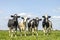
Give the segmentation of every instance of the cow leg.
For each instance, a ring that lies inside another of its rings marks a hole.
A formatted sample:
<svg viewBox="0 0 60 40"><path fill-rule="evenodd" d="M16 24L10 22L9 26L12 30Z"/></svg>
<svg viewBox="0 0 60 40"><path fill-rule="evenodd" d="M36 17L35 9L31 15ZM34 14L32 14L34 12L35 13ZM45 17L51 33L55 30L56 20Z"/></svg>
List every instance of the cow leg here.
<svg viewBox="0 0 60 40"><path fill-rule="evenodd" d="M46 25L43 30L44 34L45 36L47 32L47 30Z"/></svg>
<svg viewBox="0 0 60 40"><path fill-rule="evenodd" d="M46 35L48 35L48 29L47 27L45 34Z"/></svg>
<svg viewBox="0 0 60 40"><path fill-rule="evenodd" d="M25 26L24 31L25 37L26 35L26 28Z"/></svg>
<svg viewBox="0 0 60 40"><path fill-rule="evenodd" d="M30 31L30 27L28 27L28 31Z"/></svg>
<svg viewBox="0 0 60 40"><path fill-rule="evenodd" d="M9 27L9 36L13 37L13 28L11 27Z"/></svg>
<svg viewBox="0 0 60 40"><path fill-rule="evenodd" d="M23 28L24 27L20 27L20 36L22 36Z"/></svg>
<svg viewBox="0 0 60 40"><path fill-rule="evenodd" d="M38 27L36 27L36 33L38 37Z"/></svg>
<svg viewBox="0 0 60 40"><path fill-rule="evenodd" d="M12 28L11 33L11 37L13 37L13 34L14 30Z"/></svg>
<svg viewBox="0 0 60 40"><path fill-rule="evenodd" d="M44 36L45 34L45 29L43 28Z"/></svg>
<svg viewBox="0 0 60 40"><path fill-rule="evenodd" d="M12 28L11 30L11 37L13 37L13 34L14 30Z"/></svg>
<svg viewBox="0 0 60 40"><path fill-rule="evenodd" d="M28 31L30 35L30 27L28 27Z"/></svg>
<svg viewBox="0 0 60 40"><path fill-rule="evenodd" d="M32 28L32 37L34 34L34 28Z"/></svg>
<svg viewBox="0 0 60 40"><path fill-rule="evenodd" d="M38 37L38 27L35 27L34 30L35 33Z"/></svg>
<svg viewBox="0 0 60 40"><path fill-rule="evenodd" d="M30 27L28 27L29 36L31 34L32 30L32 28Z"/></svg>
<svg viewBox="0 0 60 40"><path fill-rule="evenodd" d="M14 32L15 38L17 34L17 27L13 28L15 29Z"/></svg>
<svg viewBox="0 0 60 40"><path fill-rule="evenodd" d="M53 31L52 27L52 23L53 22L49 21L49 35L51 32L52 29Z"/></svg>
<svg viewBox="0 0 60 40"><path fill-rule="evenodd" d="M20 36L22 36L22 27L20 26L18 26L20 32Z"/></svg>
<svg viewBox="0 0 60 40"><path fill-rule="evenodd" d="M28 31L30 35L32 31L32 27L29 27L28 30Z"/></svg>
<svg viewBox="0 0 60 40"><path fill-rule="evenodd" d="M20 34L22 37L22 32L26 37L26 34L25 27L21 27L21 34Z"/></svg>
<svg viewBox="0 0 60 40"><path fill-rule="evenodd" d="M15 27L13 25L14 28L11 29L11 37L15 36Z"/></svg>
<svg viewBox="0 0 60 40"><path fill-rule="evenodd" d="M50 34L52 29L50 25L48 31L49 33Z"/></svg>
<svg viewBox="0 0 60 40"><path fill-rule="evenodd" d="M11 34L11 28L9 26L9 37Z"/></svg>
<svg viewBox="0 0 60 40"><path fill-rule="evenodd" d="M10 29L9 31L9 37L10 35Z"/></svg>
<svg viewBox="0 0 60 40"><path fill-rule="evenodd" d="M30 32L32 31L32 27L29 28Z"/></svg>

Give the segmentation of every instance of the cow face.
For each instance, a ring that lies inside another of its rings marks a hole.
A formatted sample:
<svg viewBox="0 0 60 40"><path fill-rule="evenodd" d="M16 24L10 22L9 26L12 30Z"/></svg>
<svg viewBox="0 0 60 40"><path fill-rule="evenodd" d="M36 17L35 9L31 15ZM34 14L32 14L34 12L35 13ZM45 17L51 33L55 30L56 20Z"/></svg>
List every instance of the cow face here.
<svg viewBox="0 0 60 40"><path fill-rule="evenodd" d="M37 21L41 21L43 19L39 19L37 16L36 19Z"/></svg>
<svg viewBox="0 0 60 40"><path fill-rule="evenodd" d="M20 17L24 20L22 21L25 22L31 18L24 17Z"/></svg>
<svg viewBox="0 0 60 40"><path fill-rule="evenodd" d="M43 20L41 18L40 20L37 16L35 20L34 20L36 25L40 24L39 23L39 21Z"/></svg>
<svg viewBox="0 0 60 40"><path fill-rule="evenodd" d="M50 18L51 18L51 16L45 15L46 16L42 16L42 17L47 19Z"/></svg>
<svg viewBox="0 0 60 40"><path fill-rule="evenodd" d="M45 18L44 19L45 22L46 20L46 23L51 16L46 15L41 17Z"/></svg>
<svg viewBox="0 0 60 40"><path fill-rule="evenodd" d="M18 17L19 18L21 17L16 15L18 14L15 14L10 16L14 18L12 19L15 21L17 21Z"/></svg>

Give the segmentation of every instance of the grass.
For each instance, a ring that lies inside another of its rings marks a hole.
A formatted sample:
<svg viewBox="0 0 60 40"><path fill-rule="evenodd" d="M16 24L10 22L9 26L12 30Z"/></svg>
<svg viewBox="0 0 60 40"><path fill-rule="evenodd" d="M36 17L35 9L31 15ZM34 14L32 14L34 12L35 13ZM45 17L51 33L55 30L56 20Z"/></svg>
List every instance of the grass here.
<svg viewBox="0 0 60 40"><path fill-rule="evenodd" d="M8 31L2 31L1 29L0 34L0 40L60 40L60 31L52 31L50 35L43 35L43 32L42 31L38 31L39 36L38 34L38 36L34 35L35 36L30 35L24 36L19 36L20 34L21 33L17 32L17 37L12 37L12 38L8 36L8 34L9 36ZM28 32L27 33L28 35Z"/></svg>

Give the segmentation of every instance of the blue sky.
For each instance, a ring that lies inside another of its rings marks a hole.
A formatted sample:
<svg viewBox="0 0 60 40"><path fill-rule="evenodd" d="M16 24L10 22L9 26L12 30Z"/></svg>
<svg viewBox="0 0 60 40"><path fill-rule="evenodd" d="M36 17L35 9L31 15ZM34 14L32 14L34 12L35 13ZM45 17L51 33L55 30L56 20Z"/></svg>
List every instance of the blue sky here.
<svg viewBox="0 0 60 40"><path fill-rule="evenodd" d="M43 15L47 13L49 15L53 17L51 18L50 18L53 24L53 29L59 29L60 31L60 24L59 26L60 22L59 19L60 21L60 0L0 0L0 29L8 29L7 24L8 20L10 17L10 15L17 13L18 15L25 16L23 15L27 16L31 16L29 17L33 18L37 16L40 18L42 18ZM41 22L40 23L38 29L42 29Z"/></svg>

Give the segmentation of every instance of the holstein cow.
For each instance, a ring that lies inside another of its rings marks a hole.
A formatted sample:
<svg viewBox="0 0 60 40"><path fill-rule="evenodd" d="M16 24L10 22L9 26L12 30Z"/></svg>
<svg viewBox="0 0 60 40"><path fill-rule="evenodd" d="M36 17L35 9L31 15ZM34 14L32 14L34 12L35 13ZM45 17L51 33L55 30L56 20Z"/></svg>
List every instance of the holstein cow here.
<svg viewBox="0 0 60 40"><path fill-rule="evenodd" d="M44 35L48 34L46 35L48 35L49 31L50 32L52 28L52 22L48 19L52 16L48 16L47 13L45 16L41 16L44 18L42 23Z"/></svg>
<svg viewBox="0 0 60 40"><path fill-rule="evenodd" d="M24 17L20 17L23 19L20 23L19 21L19 28L21 32L21 34L22 34L23 31L26 37L26 32L27 22L30 18L25 17L27 16ZM21 35L21 36L22 36L22 35Z"/></svg>
<svg viewBox="0 0 60 40"><path fill-rule="evenodd" d="M43 20L41 18L40 20L37 16L36 18L29 21L28 25L28 29L31 33L32 31L32 36L34 32L35 34L36 33L38 37L37 29L38 30L39 21Z"/></svg>
<svg viewBox="0 0 60 40"><path fill-rule="evenodd" d="M10 16L14 18L13 19L9 19L8 22L9 33L9 37L10 35L12 37L14 34L16 37L16 33L18 24L18 18L21 17L16 15L18 14L15 14Z"/></svg>

